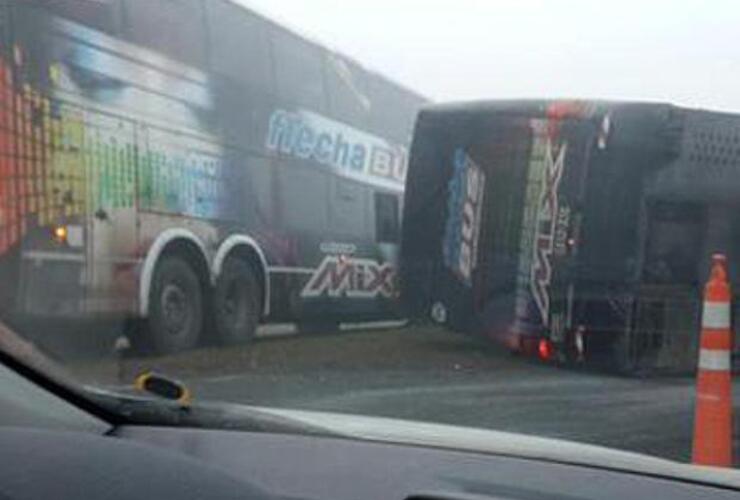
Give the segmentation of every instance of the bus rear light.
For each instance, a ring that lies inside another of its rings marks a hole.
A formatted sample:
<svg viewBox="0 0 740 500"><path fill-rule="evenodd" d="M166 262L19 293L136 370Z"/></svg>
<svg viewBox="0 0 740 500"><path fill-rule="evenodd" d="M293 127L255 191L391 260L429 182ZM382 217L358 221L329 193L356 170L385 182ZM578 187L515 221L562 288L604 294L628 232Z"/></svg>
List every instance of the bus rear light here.
<svg viewBox="0 0 740 500"><path fill-rule="evenodd" d="M551 359L553 354L553 347L551 342L547 339L543 339L545 338L539 340L538 347L538 355L542 360L547 361Z"/></svg>

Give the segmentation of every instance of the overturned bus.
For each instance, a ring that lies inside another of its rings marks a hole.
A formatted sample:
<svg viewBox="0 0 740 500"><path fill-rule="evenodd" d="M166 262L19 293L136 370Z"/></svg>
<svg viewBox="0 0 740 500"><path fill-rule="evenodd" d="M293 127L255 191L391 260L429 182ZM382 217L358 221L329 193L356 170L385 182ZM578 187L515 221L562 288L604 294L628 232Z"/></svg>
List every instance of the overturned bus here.
<svg viewBox="0 0 740 500"><path fill-rule="evenodd" d="M604 362L625 372L657 367L690 367L695 365L702 289L714 251L727 254L731 279L740 265L740 116L658 104L568 101L503 101L432 106L419 114L412 146L404 204L401 261L401 295L410 318L429 318L454 330L479 333L504 343L513 351L531 352L561 362Z"/></svg>

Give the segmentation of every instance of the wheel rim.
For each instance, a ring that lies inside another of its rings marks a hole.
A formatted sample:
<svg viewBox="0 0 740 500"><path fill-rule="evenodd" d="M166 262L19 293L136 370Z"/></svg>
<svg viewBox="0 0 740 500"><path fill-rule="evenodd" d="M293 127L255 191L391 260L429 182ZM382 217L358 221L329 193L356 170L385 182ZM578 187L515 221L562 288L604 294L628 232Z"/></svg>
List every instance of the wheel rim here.
<svg viewBox="0 0 740 500"><path fill-rule="evenodd" d="M190 306L188 297L182 288L173 282L165 286L162 292L161 299L161 307L165 330L172 335L181 335L186 329L189 323L190 317Z"/></svg>

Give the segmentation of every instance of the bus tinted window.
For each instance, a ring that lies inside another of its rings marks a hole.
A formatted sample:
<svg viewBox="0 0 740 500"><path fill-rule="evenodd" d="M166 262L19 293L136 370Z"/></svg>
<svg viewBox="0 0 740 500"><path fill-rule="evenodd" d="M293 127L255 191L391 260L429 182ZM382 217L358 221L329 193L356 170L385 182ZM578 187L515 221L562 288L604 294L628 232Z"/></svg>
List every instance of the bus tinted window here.
<svg viewBox="0 0 740 500"><path fill-rule="evenodd" d="M245 82L264 89L271 89L273 84L271 72L269 42L267 35L266 22L254 15L235 5L221 1L208 1L206 5L209 26L211 58L211 66L214 71L240 82Z"/></svg>
<svg viewBox="0 0 740 500"><path fill-rule="evenodd" d="M277 87L280 97L292 102L298 106L320 111L325 109L325 99L323 77L322 57L319 49L287 32L275 29L272 36L275 58L275 69L277 80Z"/></svg>
<svg viewBox="0 0 740 500"><path fill-rule="evenodd" d="M282 199L282 214L284 218L285 226L292 230L303 230L308 227L318 232L324 232L328 226L328 175L319 172L310 165L303 166L295 162L291 162L279 169L280 185L280 191ZM305 196L305 192L311 192L312 196Z"/></svg>
<svg viewBox="0 0 740 500"><path fill-rule="evenodd" d="M185 63L199 67L205 67L205 38L204 19L201 2L197 0L127 0L124 4L124 34L130 41L150 48Z"/></svg>
<svg viewBox="0 0 740 500"><path fill-rule="evenodd" d="M359 183L335 177L332 182L332 200L330 210L331 229L334 234L347 238L360 238L368 232L365 226L365 216L367 204L367 188Z"/></svg>
<svg viewBox="0 0 740 500"><path fill-rule="evenodd" d="M388 193L376 192L375 197L376 236L376 241L386 243L396 243L400 240L399 221L399 201L397 195Z"/></svg>
<svg viewBox="0 0 740 500"><path fill-rule="evenodd" d="M418 106L418 101L407 98L401 89L388 84L387 80L372 74L369 79L368 91L374 111L371 116L370 125L372 130L387 133L397 140L406 140L411 136L416 107Z"/></svg>
<svg viewBox="0 0 740 500"><path fill-rule="evenodd" d="M120 31L121 15L121 5L119 0L86 1L72 0L27 0L30 4L42 7L64 18L69 19L110 34L115 34Z"/></svg>

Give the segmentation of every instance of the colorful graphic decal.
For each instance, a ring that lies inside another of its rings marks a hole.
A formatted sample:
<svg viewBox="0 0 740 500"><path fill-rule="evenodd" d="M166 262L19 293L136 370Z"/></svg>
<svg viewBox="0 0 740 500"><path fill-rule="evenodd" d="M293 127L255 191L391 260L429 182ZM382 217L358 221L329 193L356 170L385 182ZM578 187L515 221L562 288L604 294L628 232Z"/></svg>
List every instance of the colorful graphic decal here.
<svg viewBox="0 0 740 500"><path fill-rule="evenodd" d="M543 326L548 326L550 306L550 287L552 279L552 257L554 253L564 253L566 234L570 213L568 207L561 207L558 195L559 187L563 174L568 143L557 141L557 129L552 120L532 120L531 125L533 132L533 140L529 166L520 254L519 273L519 289L517 305L517 316L521 318L527 317L530 300L534 301L538 316Z"/></svg>
<svg viewBox="0 0 740 500"><path fill-rule="evenodd" d="M109 118L89 112L84 125L78 133L84 157L93 160L89 168L92 203L98 208L123 208L132 206L138 196L139 209L204 218L226 217L226 171L220 149L215 139L201 150L195 147L199 141L160 129L138 127L133 131L133 122ZM174 124L184 124L190 129L200 129L192 106L210 106L207 87L157 73L143 66L133 67L131 62L113 54L85 46L74 46L65 56L63 61L54 63L50 70L56 97L63 99L66 94L85 95L91 102L129 111L135 110L143 116L168 116ZM133 84L138 76L166 86L168 95L182 97L185 102L143 90ZM106 36L87 30L81 30L74 23L58 20L54 22L58 29L91 37L91 44ZM132 50L126 43L115 40L121 51ZM134 190L138 172L138 193ZM99 74L102 69L106 72L104 77Z"/></svg>
<svg viewBox="0 0 740 500"><path fill-rule="evenodd" d="M101 138L90 138L87 149L83 148L85 124L81 112L58 104L43 96L28 84L14 83L14 70L6 61L0 61L0 255L18 243L32 224L47 226L62 219L76 216L85 212L89 195L87 180L86 165L97 159L101 168L96 179L100 184L99 191L104 191L114 182L111 178L112 163L125 160L125 144L113 153L110 145ZM22 52L15 48L15 66L22 65Z"/></svg>
<svg viewBox="0 0 740 500"><path fill-rule="evenodd" d="M225 208L222 203L226 196L223 178L224 167L221 159L213 155L174 148L169 149L159 148L154 151L149 151L139 159L140 169L140 209L180 214L204 218L217 218L225 215Z"/></svg>
<svg viewBox="0 0 740 500"><path fill-rule="evenodd" d="M237 196L230 191L244 185L234 181L215 141L207 153L183 145L188 141L174 134L140 130L132 121L93 111L94 106L100 104L122 109L136 109L145 97L140 90L134 94L130 84L109 76L103 78L88 67L95 52L93 38L84 50L75 47L59 53L62 59L49 63L46 76L39 76L37 67L34 78L47 81L51 92L46 94L30 82L32 72L25 69L23 48L15 46L10 61L0 59L0 256L16 246L31 227L44 227L87 216L100 210L133 208L137 203L140 209L205 218L224 218L238 211ZM125 80L130 63L110 53L106 55L106 71ZM57 20L55 26L63 30L77 29L74 23ZM90 106L71 104L68 96L82 97ZM84 30L84 35L106 37L90 30ZM182 121L188 119L187 112L176 114ZM173 89L181 94L188 89Z"/></svg>
<svg viewBox="0 0 740 500"><path fill-rule="evenodd" d="M4 253L12 246L18 242L24 229L20 212L20 194L16 188L19 166L16 160L16 149L14 129L16 125L12 108L13 104L17 97L12 88L12 72L6 63L0 60L0 254Z"/></svg>
<svg viewBox="0 0 740 500"><path fill-rule="evenodd" d="M405 148L391 144L383 139L309 111L302 110L295 112L276 110L270 118L266 146L270 150L303 159L310 159L331 168L342 175L375 185L392 188L402 189L405 181L407 156Z"/></svg>
<svg viewBox="0 0 740 500"><path fill-rule="evenodd" d="M461 149L457 149L454 154L453 167L454 171L448 185L448 201L447 205L448 217L446 222L443 243L443 257L445 263L458 277L466 286L471 286L472 271L476 268L478 260L478 246L481 222L481 215L484 198L486 177L481 168Z"/></svg>
<svg viewBox="0 0 740 500"><path fill-rule="evenodd" d="M559 213L558 189L562 176L567 145L564 143L555 149L552 142L549 138L546 145L543 186L537 217L534 253L534 264L531 271L531 290L541 316L544 325L548 324L550 300L549 291L552 275L551 258L554 248L556 229Z"/></svg>
<svg viewBox="0 0 740 500"><path fill-rule="evenodd" d="M49 162L38 166L47 170L44 198L47 211L41 213L39 223L44 225L60 218L84 214L88 207L94 209L132 208L136 201L136 176L138 171L139 181L138 201L140 209L173 213L206 218L214 218L223 214L223 207L217 202L224 199L222 161L216 156L163 145L154 145L147 151L134 143L131 125L124 122L118 124L118 129L99 122L101 117L91 113L86 116L76 108L60 104L54 104L50 115L51 143L44 158Z"/></svg>
<svg viewBox="0 0 740 500"><path fill-rule="evenodd" d="M337 255L327 255L302 290L301 294L302 298L314 298L324 296L335 298L341 297L356 298L372 298L380 296L389 298L395 296L395 269L388 263L380 263L375 260Z"/></svg>

